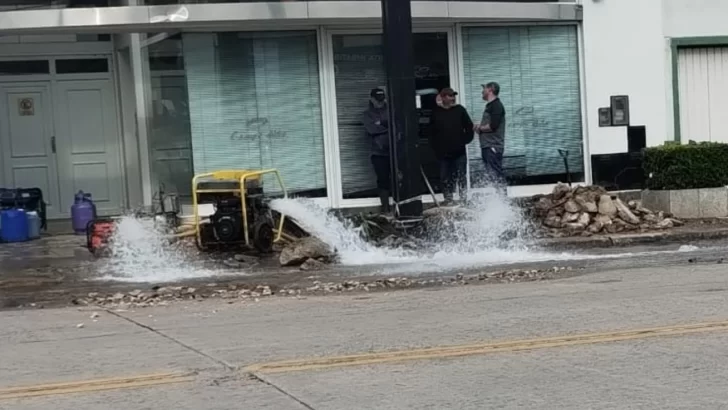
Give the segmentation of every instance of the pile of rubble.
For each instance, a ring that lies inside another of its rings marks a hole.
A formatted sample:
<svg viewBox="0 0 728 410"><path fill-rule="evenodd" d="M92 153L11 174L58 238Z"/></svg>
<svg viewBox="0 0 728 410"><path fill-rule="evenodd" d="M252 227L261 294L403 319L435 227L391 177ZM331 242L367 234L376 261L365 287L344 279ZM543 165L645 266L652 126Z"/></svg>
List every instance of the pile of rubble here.
<svg viewBox="0 0 728 410"><path fill-rule="evenodd" d="M578 236L589 236L602 233L610 234L633 231L639 231L662 230L682 225L683 222L664 212L654 212L641 206L640 201L630 201L626 204L615 195L610 195L604 188L597 186L581 186L572 188L565 184L558 184L551 194L532 197L533 213L537 221L545 230L547 235L553 237Z"/></svg>
<svg viewBox="0 0 728 410"><path fill-rule="evenodd" d="M549 269L518 269L472 274L457 274L453 276L427 279L400 277L374 279L348 280L341 282L328 282L314 281L307 285L294 285L287 288L279 289L273 286L263 285L252 286L231 284L226 286L211 283L198 288L186 286L155 287L148 291L136 290L111 294L89 293L86 297L75 299L73 303L77 305L122 310L134 309L158 306L165 306L177 301L200 301L208 299L223 299L233 303L237 301L257 301L261 298L276 296L287 297L299 297L310 295L352 292L386 291L399 289L465 285L473 283L506 283L547 280L559 275L569 274L571 267L554 267Z"/></svg>
<svg viewBox="0 0 728 410"><path fill-rule="evenodd" d="M185 286L153 287L150 291L135 290L127 292L119 292L112 294L102 294L95 292L89 293L87 297L74 300L74 304L96 306L115 307L121 309L160 306L167 306L170 302L196 300L200 300L212 298L241 299L256 299L262 297L272 296L274 292L270 286L260 285L252 288L243 286L239 288L235 285L231 285L225 288L218 288L216 283L212 283L200 288Z"/></svg>

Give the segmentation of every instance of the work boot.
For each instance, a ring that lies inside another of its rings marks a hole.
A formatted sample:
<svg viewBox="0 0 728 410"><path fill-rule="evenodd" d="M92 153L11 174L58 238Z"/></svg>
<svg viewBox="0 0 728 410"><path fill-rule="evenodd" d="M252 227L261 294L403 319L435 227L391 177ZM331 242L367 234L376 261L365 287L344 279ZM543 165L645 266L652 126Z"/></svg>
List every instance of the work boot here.
<svg viewBox="0 0 728 410"><path fill-rule="evenodd" d="M389 192L387 191L380 191L380 196L381 210L382 214L389 214L391 211L390 203L389 198Z"/></svg>

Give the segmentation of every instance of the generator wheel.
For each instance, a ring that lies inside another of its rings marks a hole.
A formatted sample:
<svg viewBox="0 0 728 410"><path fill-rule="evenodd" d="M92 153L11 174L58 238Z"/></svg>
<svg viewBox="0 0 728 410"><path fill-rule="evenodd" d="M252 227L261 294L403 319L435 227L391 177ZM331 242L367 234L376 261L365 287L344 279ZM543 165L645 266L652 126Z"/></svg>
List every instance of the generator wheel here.
<svg viewBox="0 0 728 410"><path fill-rule="evenodd" d="M253 229L253 244L256 250L261 253L268 253L272 252L274 239L273 226L270 222L271 221L263 220L255 223Z"/></svg>

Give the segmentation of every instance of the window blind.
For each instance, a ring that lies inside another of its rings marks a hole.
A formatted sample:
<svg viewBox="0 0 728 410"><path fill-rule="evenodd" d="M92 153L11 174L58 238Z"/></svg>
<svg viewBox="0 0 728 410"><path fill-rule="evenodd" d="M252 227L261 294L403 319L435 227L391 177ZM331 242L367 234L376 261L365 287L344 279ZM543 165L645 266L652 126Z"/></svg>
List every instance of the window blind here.
<svg viewBox="0 0 728 410"><path fill-rule="evenodd" d="M482 100L482 84L492 81L498 82L501 88L500 97L505 107L507 122L505 145L504 166L507 175L535 176L564 175L564 162L557 149L568 150L570 172L575 173L583 172L583 155L579 73L577 50L577 35L575 26L531 26L527 27L473 27L463 29L463 54L465 89L462 96L475 122L480 121L486 103ZM479 144L475 142L469 146L471 173L475 179L484 172Z"/></svg>
<svg viewBox="0 0 728 410"><path fill-rule="evenodd" d="M313 191L325 197L325 167L316 32L301 32L219 33L188 33L183 35L184 60L188 87L194 169L196 173L207 172L220 169L253 169L278 168L288 189L292 194ZM271 193L278 185L266 179L266 190Z"/></svg>

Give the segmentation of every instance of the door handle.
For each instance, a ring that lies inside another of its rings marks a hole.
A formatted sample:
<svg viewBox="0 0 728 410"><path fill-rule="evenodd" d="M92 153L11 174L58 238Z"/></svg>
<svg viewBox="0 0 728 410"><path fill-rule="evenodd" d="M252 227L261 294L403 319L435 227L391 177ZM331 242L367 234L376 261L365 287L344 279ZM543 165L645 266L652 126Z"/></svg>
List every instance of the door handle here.
<svg viewBox="0 0 728 410"><path fill-rule="evenodd" d="M51 138L51 145L52 153L55 154L56 152L56 138L57 137L53 136Z"/></svg>

